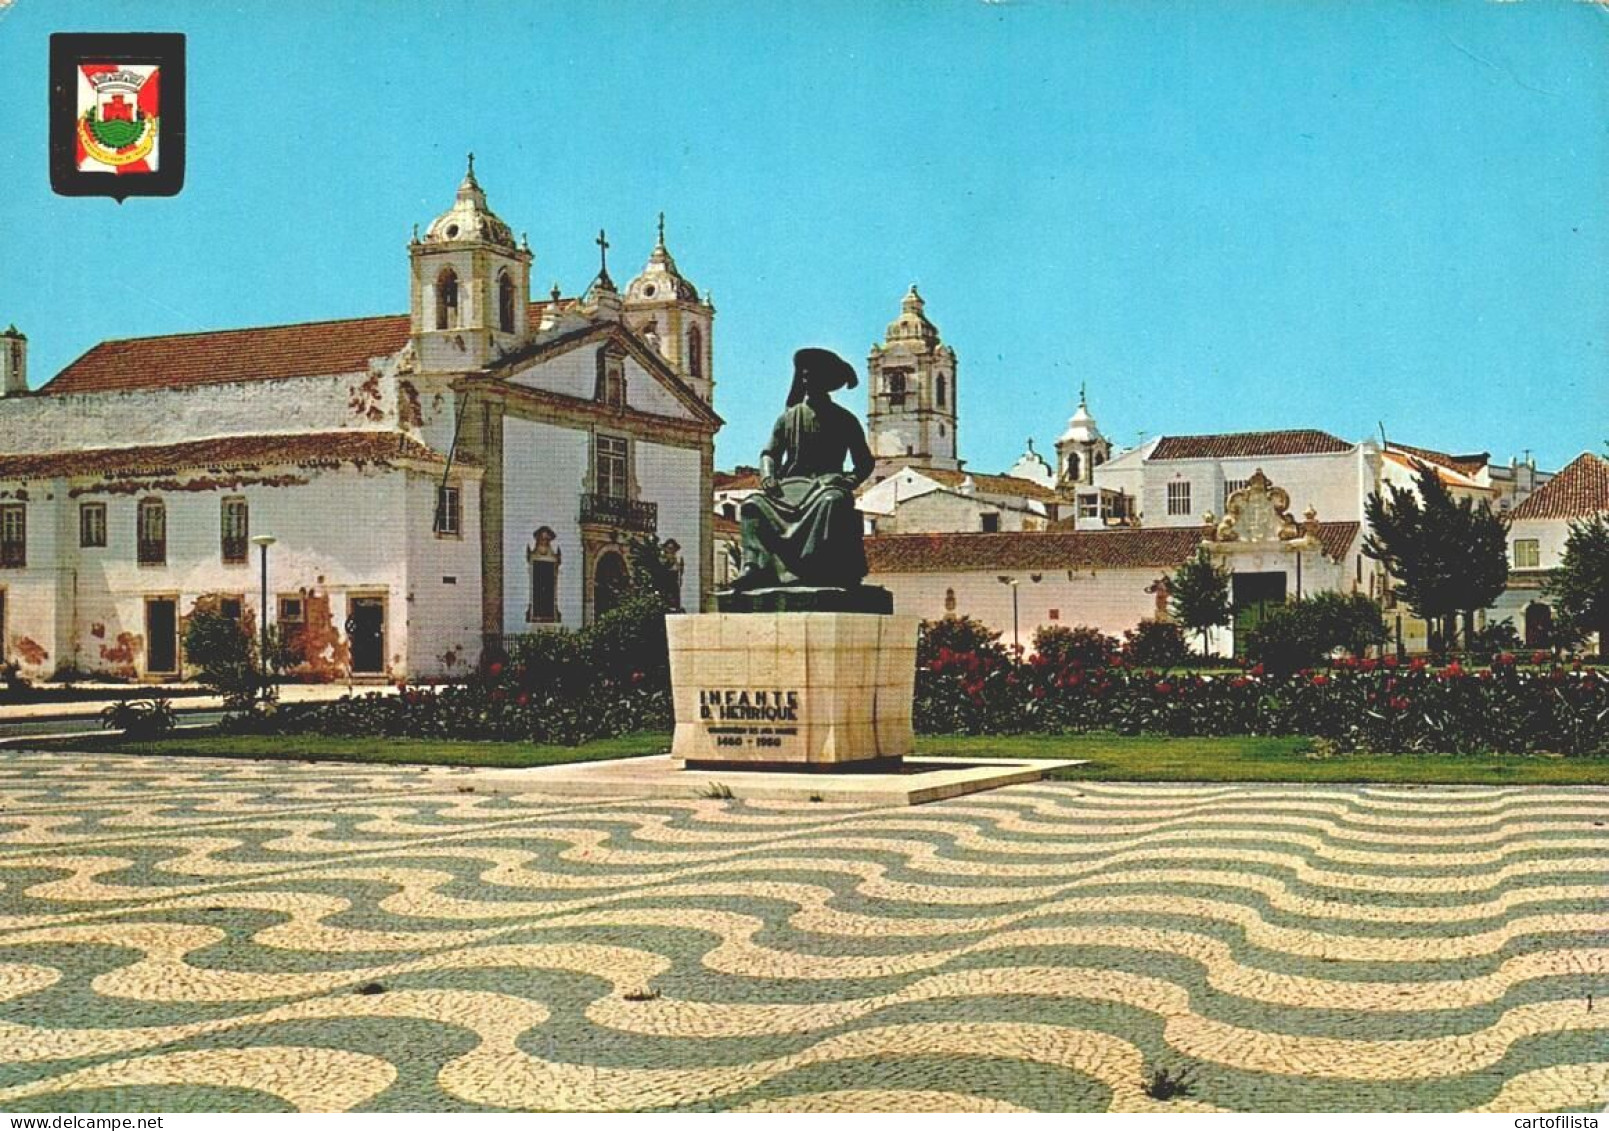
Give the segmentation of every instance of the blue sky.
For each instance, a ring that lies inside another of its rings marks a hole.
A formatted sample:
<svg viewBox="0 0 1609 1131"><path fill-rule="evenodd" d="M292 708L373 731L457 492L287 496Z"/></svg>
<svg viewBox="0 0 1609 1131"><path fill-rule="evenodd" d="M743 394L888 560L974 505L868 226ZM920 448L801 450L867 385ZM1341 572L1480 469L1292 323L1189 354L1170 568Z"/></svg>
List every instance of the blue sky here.
<svg viewBox="0 0 1609 1131"><path fill-rule="evenodd" d="M397 312L407 309L407 237L449 205L468 149L493 206L536 250L533 288L578 293L596 272L598 227L611 233L611 273L623 284L647 258L659 209L683 273L714 294L719 466L752 460L783 398L792 350L808 343L839 349L860 368L913 280L933 319L958 353L961 453L976 471L1003 470L1032 435L1047 451L1086 382L1099 423L1121 446L1154 434L1317 426L1354 440L1374 434L1505 459L1529 449L1553 469L1609 438L1609 13L1595 4L1435 2L888 2L627 4L165 3L131 24L131 5L18 0L0 9L0 317L29 333L35 385L100 339ZM61 199L49 192L45 104L50 31L177 30L188 35L190 136L186 190L174 200Z"/></svg>

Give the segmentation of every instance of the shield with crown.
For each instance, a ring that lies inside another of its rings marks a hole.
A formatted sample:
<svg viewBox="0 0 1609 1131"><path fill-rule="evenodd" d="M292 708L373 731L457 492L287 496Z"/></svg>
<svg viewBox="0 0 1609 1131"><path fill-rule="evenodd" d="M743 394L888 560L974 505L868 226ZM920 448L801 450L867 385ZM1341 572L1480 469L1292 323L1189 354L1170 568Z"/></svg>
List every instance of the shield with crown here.
<svg viewBox="0 0 1609 1131"><path fill-rule="evenodd" d="M79 171L154 172L158 163L157 147L160 123L160 67L154 65L81 63L80 114L77 125Z"/></svg>

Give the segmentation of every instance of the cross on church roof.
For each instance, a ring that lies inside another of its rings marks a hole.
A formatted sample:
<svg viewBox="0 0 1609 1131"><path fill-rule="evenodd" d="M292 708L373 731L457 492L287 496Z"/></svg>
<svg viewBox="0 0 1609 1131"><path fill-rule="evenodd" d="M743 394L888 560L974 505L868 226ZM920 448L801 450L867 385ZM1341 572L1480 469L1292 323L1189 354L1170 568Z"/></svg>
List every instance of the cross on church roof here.
<svg viewBox="0 0 1609 1131"><path fill-rule="evenodd" d="M594 242L600 247L600 274L607 275L607 251L611 245L607 242L605 230L600 228L598 236Z"/></svg>
<svg viewBox="0 0 1609 1131"><path fill-rule="evenodd" d="M665 240L665 213L661 210L658 214L658 244L663 247Z"/></svg>

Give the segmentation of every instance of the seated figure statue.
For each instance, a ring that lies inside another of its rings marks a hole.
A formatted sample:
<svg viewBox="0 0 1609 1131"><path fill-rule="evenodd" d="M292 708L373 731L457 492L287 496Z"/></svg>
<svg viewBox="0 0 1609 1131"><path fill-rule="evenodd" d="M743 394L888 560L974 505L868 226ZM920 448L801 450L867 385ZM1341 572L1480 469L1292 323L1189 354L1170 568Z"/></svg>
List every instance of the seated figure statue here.
<svg viewBox="0 0 1609 1131"><path fill-rule="evenodd" d="M741 506L742 571L732 584L734 594L765 588L813 587L855 589L868 572L862 540L862 521L855 502L855 489L870 476L875 464L860 422L851 412L830 400L833 390L858 384L853 367L831 351L807 347L794 354L794 375L786 406L760 456L761 491L748 497ZM843 470L846 456L853 470Z"/></svg>

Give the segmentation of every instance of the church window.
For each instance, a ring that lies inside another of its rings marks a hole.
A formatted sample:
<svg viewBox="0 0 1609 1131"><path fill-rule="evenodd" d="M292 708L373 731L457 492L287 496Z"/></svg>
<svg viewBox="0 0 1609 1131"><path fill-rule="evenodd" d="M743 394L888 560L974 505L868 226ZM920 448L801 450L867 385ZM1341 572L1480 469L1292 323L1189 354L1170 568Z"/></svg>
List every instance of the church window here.
<svg viewBox="0 0 1609 1131"><path fill-rule="evenodd" d="M530 597L526 620L532 623L554 623L560 620L557 602L557 578L562 555L555 545L555 533L551 528L544 526L534 532L532 545L527 551L530 586Z"/></svg>
<svg viewBox="0 0 1609 1131"><path fill-rule="evenodd" d="M434 523L434 532L439 536L460 537L462 532L461 490L456 486L439 486L437 490L437 499Z"/></svg>
<svg viewBox="0 0 1609 1131"><path fill-rule="evenodd" d="M141 565L161 565L166 563L166 520L165 505L161 499L147 499L140 502L137 509L137 562Z"/></svg>
<svg viewBox="0 0 1609 1131"><path fill-rule="evenodd" d="M1513 563L1515 569L1535 569L1540 567L1539 539L1515 539L1513 546Z"/></svg>
<svg viewBox="0 0 1609 1131"><path fill-rule="evenodd" d="M623 355L605 348L598 351L598 371L595 397L609 407L622 408L626 406L626 384Z"/></svg>
<svg viewBox="0 0 1609 1131"><path fill-rule="evenodd" d="M515 285L505 270L499 274L498 287L499 328L503 332L512 334L515 330Z"/></svg>
<svg viewBox="0 0 1609 1131"><path fill-rule="evenodd" d="M689 375L696 378L701 378L704 374L702 333L697 325L690 327L687 333L687 350L688 354L686 368Z"/></svg>
<svg viewBox="0 0 1609 1131"><path fill-rule="evenodd" d="M903 407L907 390L906 383L906 372L902 370L892 370L887 377L887 389L890 407Z"/></svg>
<svg viewBox="0 0 1609 1131"><path fill-rule="evenodd" d="M596 440L596 460L595 473L596 493L609 498L626 498L628 491L628 454L626 438L598 436Z"/></svg>
<svg viewBox="0 0 1609 1131"><path fill-rule="evenodd" d="M1191 485L1189 481L1175 481L1167 484L1167 513L1171 516L1188 515L1192 514L1191 497Z"/></svg>
<svg viewBox="0 0 1609 1131"><path fill-rule="evenodd" d="M981 532L990 533L998 533L1000 530L1000 515L997 513L985 513L980 515L980 528Z"/></svg>
<svg viewBox="0 0 1609 1131"><path fill-rule="evenodd" d="M1075 452L1069 452L1066 456L1066 468L1065 475L1068 480L1075 480L1079 479L1081 472L1081 463L1079 455Z"/></svg>
<svg viewBox="0 0 1609 1131"><path fill-rule="evenodd" d="M436 284L436 329L440 330L455 329L459 327L459 289L458 278L451 268L446 268L439 274Z"/></svg>
<svg viewBox="0 0 1609 1131"><path fill-rule="evenodd" d="M0 504L0 567L21 568L26 567L26 504Z"/></svg>
<svg viewBox="0 0 1609 1131"><path fill-rule="evenodd" d="M1094 452L1092 460L1092 467L1100 467L1106 460L1106 456L1104 452L1098 450Z"/></svg>
<svg viewBox="0 0 1609 1131"><path fill-rule="evenodd" d="M947 384L945 376L941 374L937 376L935 383L936 395L936 403L939 408L944 408L946 404Z"/></svg>
<svg viewBox="0 0 1609 1131"><path fill-rule="evenodd" d="M84 548L98 548L105 547L107 543L106 524L106 503L82 503L80 507L80 546Z"/></svg>
<svg viewBox="0 0 1609 1131"><path fill-rule="evenodd" d="M943 438L947 436L945 425L941 423L938 427L940 437Z"/></svg>
<svg viewBox="0 0 1609 1131"><path fill-rule="evenodd" d="M246 498L232 497L221 501L221 546L222 558L225 563L244 563L248 561L249 513Z"/></svg>

